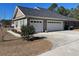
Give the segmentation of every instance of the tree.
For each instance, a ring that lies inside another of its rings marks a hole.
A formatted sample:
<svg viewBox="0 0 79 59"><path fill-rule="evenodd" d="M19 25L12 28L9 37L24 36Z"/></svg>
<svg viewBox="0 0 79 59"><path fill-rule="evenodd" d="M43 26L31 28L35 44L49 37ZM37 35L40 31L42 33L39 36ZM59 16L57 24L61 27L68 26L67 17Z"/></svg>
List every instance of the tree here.
<svg viewBox="0 0 79 59"><path fill-rule="evenodd" d="M73 17L74 8L72 8L71 7L70 12L68 15L69 17Z"/></svg>
<svg viewBox="0 0 79 59"><path fill-rule="evenodd" d="M10 21L12 20L8 20L2 19L0 22L2 23L4 27L10 26L12 22Z"/></svg>
<svg viewBox="0 0 79 59"><path fill-rule="evenodd" d="M55 9L58 5L55 3L51 4L51 6L47 9L51 11L55 10Z"/></svg>
<svg viewBox="0 0 79 59"><path fill-rule="evenodd" d="M21 28L21 35L24 40L30 41L30 40L33 36L33 35L35 32L35 28L33 26L29 25L30 26L24 26L24 24Z"/></svg>
<svg viewBox="0 0 79 59"><path fill-rule="evenodd" d="M71 9L71 11L69 15L69 17L73 17L74 18L79 19L79 5L75 8Z"/></svg>
<svg viewBox="0 0 79 59"><path fill-rule="evenodd" d="M70 10L68 9L66 9L62 6L60 6L57 10L58 13L62 15L67 16L70 12Z"/></svg>
<svg viewBox="0 0 79 59"><path fill-rule="evenodd" d="M74 10L74 11L73 14L74 12L73 16L74 18L79 19L79 4Z"/></svg>

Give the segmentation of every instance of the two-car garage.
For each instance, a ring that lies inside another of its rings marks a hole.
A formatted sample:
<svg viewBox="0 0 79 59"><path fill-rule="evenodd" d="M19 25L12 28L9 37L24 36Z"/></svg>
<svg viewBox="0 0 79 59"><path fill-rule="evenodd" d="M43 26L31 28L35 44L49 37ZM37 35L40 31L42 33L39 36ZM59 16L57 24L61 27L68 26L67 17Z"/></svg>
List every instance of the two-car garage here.
<svg viewBox="0 0 79 59"><path fill-rule="evenodd" d="M47 25L42 24L44 23L43 20L39 19L30 19L30 24L34 26L35 27L35 31L38 32L43 32L45 30L43 28L45 27L47 31L52 31L59 30L63 30L64 28L64 26L63 21L58 21L50 20L46 20L47 22L46 23Z"/></svg>

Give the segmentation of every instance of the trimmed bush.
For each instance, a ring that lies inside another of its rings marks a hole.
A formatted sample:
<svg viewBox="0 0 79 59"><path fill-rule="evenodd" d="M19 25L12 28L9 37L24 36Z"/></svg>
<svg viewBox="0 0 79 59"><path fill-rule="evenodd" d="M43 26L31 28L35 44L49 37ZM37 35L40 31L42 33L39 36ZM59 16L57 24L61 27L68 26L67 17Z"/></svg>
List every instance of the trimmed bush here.
<svg viewBox="0 0 79 59"><path fill-rule="evenodd" d="M21 28L21 35L24 40L31 41L30 39L32 38L34 33L35 33L35 28L33 26L29 25L30 26L24 26L24 24Z"/></svg>

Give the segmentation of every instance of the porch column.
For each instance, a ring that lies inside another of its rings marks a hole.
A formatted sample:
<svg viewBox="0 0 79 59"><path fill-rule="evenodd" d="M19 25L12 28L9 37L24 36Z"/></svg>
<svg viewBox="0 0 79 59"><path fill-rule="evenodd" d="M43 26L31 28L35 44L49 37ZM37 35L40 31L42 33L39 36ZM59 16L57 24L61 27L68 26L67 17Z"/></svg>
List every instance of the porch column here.
<svg viewBox="0 0 79 59"><path fill-rule="evenodd" d="M27 26L31 25L30 24L30 18L27 18Z"/></svg>

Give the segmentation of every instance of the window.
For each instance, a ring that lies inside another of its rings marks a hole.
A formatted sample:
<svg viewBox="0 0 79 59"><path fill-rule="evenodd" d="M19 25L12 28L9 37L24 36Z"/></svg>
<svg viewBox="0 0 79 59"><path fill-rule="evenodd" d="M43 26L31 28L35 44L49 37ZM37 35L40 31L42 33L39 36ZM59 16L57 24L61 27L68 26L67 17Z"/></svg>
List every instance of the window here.
<svg viewBox="0 0 79 59"><path fill-rule="evenodd" d="M36 23L36 21L33 22Z"/></svg>
<svg viewBox="0 0 79 59"><path fill-rule="evenodd" d="M50 24L54 23L57 24L55 23L61 24L61 22L52 21L48 21L48 23L52 23Z"/></svg>
<svg viewBox="0 0 79 59"><path fill-rule="evenodd" d="M48 21L48 23L53 23L53 21Z"/></svg>
<svg viewBox="0 0 79 59"><path fill-rule="evenodd" d="M36 22L39 23L39 21Z"/></svg>
<svg viewBox="0 0 79 59"><path fill-rule="evenodd" d="M42 21L38 21L34 20L29 22L33 23L42 23Z"/></svg>
<svg viewBox="0 0 79 59"><path fill-rule="evenodd" d="M20 20L20 26L24 25L23 24L23 20Z"/></svg>
<svg viewBox="0 0 79 59"><path fill-rule="evenodd" d="M18 27L18 21L15 21L16 27Z"/></svg>
<svg viewBox="0 0 79 59"><path fill-rule="evenodd" d="M32 23L33 23L33 21L29 21Z"/></svg>
<svg viewBox="0 0 79 59"><path fill-rule="evenodd" d="M42 23L42 21L39 22Z"/></svg>

